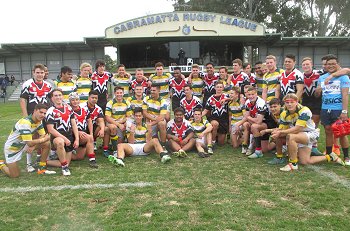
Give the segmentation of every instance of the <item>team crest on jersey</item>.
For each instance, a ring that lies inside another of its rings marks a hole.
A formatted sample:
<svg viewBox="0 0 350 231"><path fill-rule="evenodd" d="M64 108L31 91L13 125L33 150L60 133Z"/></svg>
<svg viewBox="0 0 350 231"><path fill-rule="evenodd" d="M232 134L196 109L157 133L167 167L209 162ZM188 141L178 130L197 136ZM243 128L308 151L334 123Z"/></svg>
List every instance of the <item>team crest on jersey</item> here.
<svg viewBox="0 0 350 231"><path fill-rule="evenodd" d="M312 96L313 95L315 90L317 86L318 79L320 75L319 74L314 72L310 77L306 77L304 74L304 91L308 96Z"/></svg>
<svg viewBox="0 0 350 231"><path fill-rule="evenodd" d="M71 127L70 119L71 117L71 113L72 113L71 109L68 105L64 105L64 107L60 109L58 108L51 107L48 111L46 119L48 120L46 121L53 121L56 125L55 129L57 130L64 131L69 131Z"/></svg>
<svg viewBox="0 0 350 231"><path fill-rule="evenodd" d="M182 29L183 34L186 35L190 34L191 30L189 25L188 27L187 24L185 24Z"/></svg>
<svg viewBox="0 0 350 231"><path fill-rule="evenodd" d="M295 84L296 79L296 75L294 71L293 72L286 76L286 72L282 73L281 78L281 90L284 96L285 95L288 93L293 93L295 92L295 88L296 82Z"/></svg>
<svg viewBox="0 0 350 231"><path fill-rule="evenodd" d="M212 107L212 114L218 117L222 116L225 113L227 113L226 105L225 104L221 104L220 101L226 98L226 97L223 93L218 100L213 96L212 95L209 99L209 103Z"/></svg>

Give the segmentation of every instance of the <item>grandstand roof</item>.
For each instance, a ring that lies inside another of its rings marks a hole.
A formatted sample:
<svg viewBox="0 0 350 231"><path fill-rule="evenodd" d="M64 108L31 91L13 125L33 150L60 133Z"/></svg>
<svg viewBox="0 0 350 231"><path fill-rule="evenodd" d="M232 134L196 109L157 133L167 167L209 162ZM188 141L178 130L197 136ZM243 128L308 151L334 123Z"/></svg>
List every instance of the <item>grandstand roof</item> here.
<svg viewBox="0 0 350 231"><path fill-rule="evenodd" d="M90 37L88 38L84 38L84 41L64 42L55 42L33 43L14 43L0 44L0 56L10 56L15 55L20 53L33 52L39 52L62 51L66 50L73 51L79 51L90 50L94 48L98 48L112 46L114 45L111 42L103 37Z"/></svg>

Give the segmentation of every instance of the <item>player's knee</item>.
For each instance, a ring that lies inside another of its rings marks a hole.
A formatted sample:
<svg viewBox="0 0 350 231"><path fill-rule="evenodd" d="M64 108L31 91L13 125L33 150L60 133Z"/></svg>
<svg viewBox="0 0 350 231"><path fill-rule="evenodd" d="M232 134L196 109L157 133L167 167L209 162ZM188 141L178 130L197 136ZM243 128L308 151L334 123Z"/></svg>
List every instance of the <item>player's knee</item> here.
<svg viewBox="0 0 350 231"><path fill-rule="evenodd" d="M212 126L216 128L220 125L219 124L216 120L212 120L211 123Z"/></svg>
<svg viewBox="0 0 350 231"><path fill-rule="evenodd" d="M64 140L61 138L59 137L55 139L54 142L55 146L58 148L63 148L64 146Z"/></svg>
<svg viewBox="0 0 350 231"><path fill-rule="evenodd" d="M162 128L166 126L166 122L163 120L164 121L160 121L158 124L158 127L162 127Z"/></svg>
<svg viewBox="0 0 350 231"><path fill-rule="evenodd" d="M47 141L41 144L43 145L40 145L44 148L50 148L51 144L50 141Z"/></svg>

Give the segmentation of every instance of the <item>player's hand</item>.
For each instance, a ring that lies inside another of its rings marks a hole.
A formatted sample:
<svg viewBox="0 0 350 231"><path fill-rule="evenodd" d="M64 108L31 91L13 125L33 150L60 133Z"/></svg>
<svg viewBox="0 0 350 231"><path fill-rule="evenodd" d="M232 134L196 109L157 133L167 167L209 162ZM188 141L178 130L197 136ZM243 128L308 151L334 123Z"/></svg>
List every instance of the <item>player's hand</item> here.
<svg viewBox="0 0 350 231"><path fill-rule="evenodd" d="M273 139L277 139L280 135L280 131L278 130L276 130L272 132L271 136Z"/></svg>
<svg viewBox="0 0 350 231"><path fill-rule="evenodd" d="M339 119L343 121L347 120L348 118L348 114L342 113L341 112Z"/></svg>
<svg viewBox="0 0 350 231"><path fill-rule="evenodd" d="M327 85L328 83L329 85L329 82L332 78L331 74L330 76L329 76L326 78L324 83Z"/></svg>
<svg viewBox="0 0 350 231"><path fill-rule="evenodd" d="M197 135L199 139L202 139L204 135L202 134L204 133L200 133Z"/></svg>
<svg viewBox="0 0 350 231"><path fill-rule="evenodd" d="M84 132L80 132L79 130L79 138L82 139L86 138L87 136L88 135Z"/></svg>
<svg viewBox="0 0 350 231"><path fill-rule="evenodd" d="M245 100L244 97L240 97L240 104L243 105L245 104Z"/></svg>
<svg viewBox="0 0 350 231"><path fill-rule="evenodd" d="M71 142L68 138L64 137L64 142L66 146L70 146L71 144Z"/></svg>
<svg viewBox="0 0 350 231"><path fill-rule="evenodd" d="M182 146L186 145L189 141L188 139L183 139L181 143Z"/></svg>
<svg viewBox="0 0 350 231"><path fill-rule="evenodd" d="M175 136L173 138L174 141L179 142L180 142L180 141L179 137Z"/></svg>
<svg viewBox="0 0 350 231"><path fill-rule="evenodd" d="M73 148L75 149L79 147L79 139L76 139L73 144Z"/></svg>
<svg viewBox="0 0 350 231"><path fill-rule="evenodd" d="M32 154L35 149L36 145L33 146L29 147L31 146L27 146L26 152L30 154Z"/></svg>
<svg viewBox="0 0 350 231"><path fill-rule="evenodd" d="M133 124L130 126L130 131L131 133L135 133L136 126Z"/></svg>
<svg viewBox="0 0 350 231"><path fill-rule="evenodd" d="M266 130L262 130L261 132L260 130L260 133L262 136L266 134Z"/></svg>
<svg viewBox="0 0 350 231"><path fill-rule="evenodd" d="M43 143L49 141L50 139L50 134L46 134L42 137L43 139Z"/></svg>
<svg viewBox="0 0 350 231"><path fill-rule="evenodd" d="M103 138L104 136L104 131L102 129L98 132L97 136Z"/></svg>

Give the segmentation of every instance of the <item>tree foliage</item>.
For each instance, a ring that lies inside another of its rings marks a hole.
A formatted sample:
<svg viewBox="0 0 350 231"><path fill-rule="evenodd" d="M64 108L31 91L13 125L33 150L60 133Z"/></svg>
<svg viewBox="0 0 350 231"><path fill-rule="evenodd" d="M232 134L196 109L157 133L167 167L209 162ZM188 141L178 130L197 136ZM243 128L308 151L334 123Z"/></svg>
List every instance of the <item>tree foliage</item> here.
<svg viewBox="0 0 350 231"><path fill-rule="evenodd" d="M176 10L185 10L213 12L227 14L249 19L264 24L270 29L274 29L278 33L282 33L286 36L334 36L338 35L345 36L350 34L350 0L189 0L191 1L177 0L174 5Z"/></svg>
<svg viewBox="0 0 350 231"><path fill-rule="evenodd" d="M104 59L106 66L106 70L107 70L112 73L115 73L117 69L117 61L112 59L109 55L105 55L104 58Z"/></svg>
<svg viewBox="0 0 350 231"><path fill-rule="evenodd" d="M311 36L333 36L340 35L345 36L349 35L350 25L350 0L295 0L294 2L302 7L310 16L313 20L311 22Z"/></svg>

